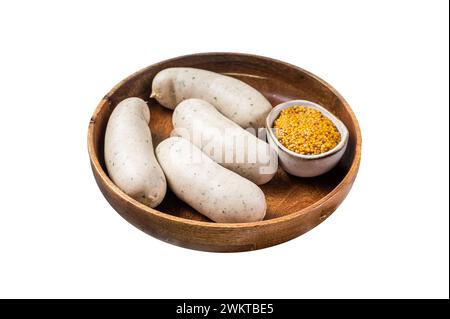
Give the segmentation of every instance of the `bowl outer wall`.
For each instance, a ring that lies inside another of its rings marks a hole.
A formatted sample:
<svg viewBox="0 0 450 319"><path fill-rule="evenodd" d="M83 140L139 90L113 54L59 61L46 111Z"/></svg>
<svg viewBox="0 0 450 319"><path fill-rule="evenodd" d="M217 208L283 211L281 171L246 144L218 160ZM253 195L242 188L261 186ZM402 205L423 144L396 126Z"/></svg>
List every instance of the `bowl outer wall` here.
<svg viewBox="0 0 450 319"><path fill-rule="evenodd" d="M337 91L324 81L312 74L302 69L287 63L264 57L246 54L232 53L203 53L179 57L161 62L138 71L119 83L100 102L91 119L88 130L88 149L92 170L96 181L104 196L115 210L124 218L136 227L153 236L169 243L188 248L207 251L222 252L233 252L259 249L275 245L292 239L312 229L328 217L339 205L343 201L350 190L356 177L359 168L361 152L361 133L356 117L347 103ZM355 127L356 139L355 152L352 162L347 173L340 183L330 192L312 205L288 215L258 222L233 224L213 223L186 219L164 213L146 206L136 201L125 194L111 181L101 165L95 149L94 140L94 132L97 116L103 107L109 107L109 97L123 85L132 79L139 76L158 64L192 58L211 57L216 56L222 58L227 56L240 57L244 59L255 59L280 64L308 75L329 89L342 103L351 117Z"/></svg>

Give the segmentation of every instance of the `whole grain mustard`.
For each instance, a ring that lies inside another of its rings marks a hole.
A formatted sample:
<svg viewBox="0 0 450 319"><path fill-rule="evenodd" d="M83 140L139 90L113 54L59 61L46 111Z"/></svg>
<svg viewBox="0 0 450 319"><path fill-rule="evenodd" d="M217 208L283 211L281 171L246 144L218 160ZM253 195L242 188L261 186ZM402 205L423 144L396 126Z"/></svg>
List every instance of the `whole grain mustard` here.
<svg viewBox="0 0 450 319"><path fill-rule="evenodd" d="M298 105L282 110L278 118L274 121L275 135L283 146L294 152L305 155L317 155L328 151L335 147L340 141L341 137L339 132L333 122L318 110L308 107Z"/></svg>

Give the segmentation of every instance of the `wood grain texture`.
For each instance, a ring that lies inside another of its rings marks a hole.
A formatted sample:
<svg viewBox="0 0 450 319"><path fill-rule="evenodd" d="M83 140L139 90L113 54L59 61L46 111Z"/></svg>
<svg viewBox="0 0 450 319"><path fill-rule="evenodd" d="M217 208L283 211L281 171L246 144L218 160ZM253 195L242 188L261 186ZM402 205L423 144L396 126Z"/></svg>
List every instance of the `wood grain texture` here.
<svg viewBox="0 0 450 319"><path fill-rule="evenodd" d="M314 75L293 65L268 58L252 55L232 53L205 53L179 57L155 64L135 73L115 86L99 103L90 121L88 132L88 149L93 173L100 190L115 210L129 222L145 232L164 241L187 248L219 252L231 252L253 250L267 247L281 243L301 235L325 220L342 202L350 190L358 171L361 153L361 134L357 120L349 106L339 93L328 84ZM152 80L156 73L168 67L194 67L231 75L251 85L265 95L274 106L285 101L295 99L304 99L320 104L335 114L347 126L350 135L347 150L337 167L326 174L315 178L300 178L288 174L280 168L272 181L261 186L266 196L268 208L265 220L260 222L236 224L224 224L212 222L178 199L172 192L168 191L163 202L155 210L132 199L117 188L109 178L106 172L103 155L103 142L107 122L112 111L119 102L128 97L136 96L148 101L151 113L150 126L155 147L164 139L168 137L172 129L171 119L172 111L161 106L153 99L149 99Z"/></svg>

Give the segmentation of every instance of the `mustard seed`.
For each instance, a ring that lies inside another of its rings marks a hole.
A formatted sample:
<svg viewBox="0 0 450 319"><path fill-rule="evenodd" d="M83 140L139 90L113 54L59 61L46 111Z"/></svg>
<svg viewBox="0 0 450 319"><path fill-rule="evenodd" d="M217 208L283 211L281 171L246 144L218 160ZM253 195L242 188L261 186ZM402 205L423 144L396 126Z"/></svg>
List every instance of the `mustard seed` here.
<svg viewBox="0 0 450 319"><path fill-rule="evenodd" d="M339 132L333 122L318 110L299 105L290 107L281 111L279 117L274 121L275 135L283 146L294 152L305 155L317 155L328 151L335 147L340 141L341 137Z"/></svg>

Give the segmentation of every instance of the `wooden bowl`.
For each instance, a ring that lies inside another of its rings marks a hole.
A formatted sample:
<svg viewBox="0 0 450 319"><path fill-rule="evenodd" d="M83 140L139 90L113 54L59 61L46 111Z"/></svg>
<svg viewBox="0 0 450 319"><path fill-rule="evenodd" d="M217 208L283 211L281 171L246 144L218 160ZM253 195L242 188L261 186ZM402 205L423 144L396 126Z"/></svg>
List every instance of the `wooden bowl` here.
<svg viewBox="0 0 450 319"><path fill-rule="evenodd" d="M342 202L350 190L358 171L361 153L361 135L358 123L350 107L337 91L318 77L298 67L272 59L254 55L231 53L205 53L178 57L152 65L135 73L118 84L101 100L90 121L88 132L88 149L93 173L100 190L111 205L120 215L136 227L153 236L169 243L192 249L219 252L232 252L253 250L272 246L292 239L308 231L326 219ZM135 96L148 101L151 113L150 126L155 147L170 134L172 127L171 119L172 111L161 106L153 99L149 100L152 80L156 73L168 67L194 67L230 75L248 83L266 96L273 106L288 100L303 99L320 104L336 115L348 127L349 137L347 149L339 164L328 173L314 178L300 178L288 174L280 168L273 180L261 187L267 198L267 211L265 220L259 222L232 224L214 223L178 199L169 189L163 202L155 209L146 206L126 195L110 180L106 171L104 160L104 138L107 122L114 107L125 98Z"/></svg>

